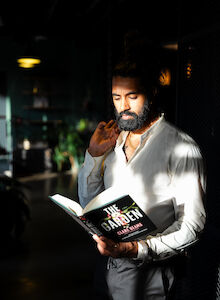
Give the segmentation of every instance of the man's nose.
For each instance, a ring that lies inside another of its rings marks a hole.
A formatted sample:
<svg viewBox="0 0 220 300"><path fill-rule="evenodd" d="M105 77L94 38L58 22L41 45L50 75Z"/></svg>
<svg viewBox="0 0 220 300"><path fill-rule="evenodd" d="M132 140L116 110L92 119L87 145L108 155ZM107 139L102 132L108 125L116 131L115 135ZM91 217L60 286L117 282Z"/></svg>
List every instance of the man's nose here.
<svg viewBox="0 0 220 300"><path fill-rule="evenodd" d="M121 104L120 111L125 111L130 109L130 106L128 101L126 100L128 99L122 98Z"/></svg>

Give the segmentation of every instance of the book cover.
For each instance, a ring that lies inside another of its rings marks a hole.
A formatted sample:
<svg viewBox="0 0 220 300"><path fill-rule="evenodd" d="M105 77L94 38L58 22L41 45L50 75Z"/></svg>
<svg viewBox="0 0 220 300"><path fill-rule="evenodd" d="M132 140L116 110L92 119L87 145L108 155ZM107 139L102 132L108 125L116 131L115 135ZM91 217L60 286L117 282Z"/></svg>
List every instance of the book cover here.
<svg viewBox="0 0 220 300"><path fill-rule="evenodd" d="M130 196L131 195L124 195L112 200L110 195L114 195L114 199L116 194L111 192L114 190L110 189L103 192L96 197L83 209L77 202L58 194L48 197L54 202L68 213L80 225L91 234L103 235L115 241L130 241L135 240L142 236L146 236L156 229L156 227L150 219ZM108 201L104 201L105 196L108 196Z"/></svg>
<svg viewBox="0 0 220 300"><path fill-rule="evenodd" d="M91 222L103 235L115 241L131 241L148 234L156 229L156 227L150 219L141 209L129 195L126 195L116 200L99 208L86 213L84 214L85 218Z"/></svg>

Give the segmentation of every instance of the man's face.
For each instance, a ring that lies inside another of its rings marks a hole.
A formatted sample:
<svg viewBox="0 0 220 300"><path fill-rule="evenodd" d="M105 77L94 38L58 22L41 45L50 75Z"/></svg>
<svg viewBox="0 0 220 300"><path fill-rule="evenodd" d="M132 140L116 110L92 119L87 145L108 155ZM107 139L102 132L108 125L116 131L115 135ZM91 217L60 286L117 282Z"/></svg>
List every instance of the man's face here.
<svg viewBox="0 0 220 300"><path fill-rule="evenodd" d="M117 76L113 77L112 84L112 96L115 109L116 120L118 125L121 130L134 131L143 127L148 117L149 109L147 98L143 91L141 90L138 78L124 77Z"/></svg>

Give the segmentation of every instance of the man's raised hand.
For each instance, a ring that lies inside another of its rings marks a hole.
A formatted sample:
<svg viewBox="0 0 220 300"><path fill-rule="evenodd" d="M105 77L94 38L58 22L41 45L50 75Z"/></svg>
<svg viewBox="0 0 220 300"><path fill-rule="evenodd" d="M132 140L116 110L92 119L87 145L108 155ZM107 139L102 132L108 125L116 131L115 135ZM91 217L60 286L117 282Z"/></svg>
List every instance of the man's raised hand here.
<svg viewBox="0 0 220 300"><path fill-rule="evenodd" d="M95 157L103 155L106 152L114 146L116 142L117 138L119 134L119 130L117 124L112 120L107 123L103 121L99 123L96 129L91 138L88 150L91 156Z"/></svg>

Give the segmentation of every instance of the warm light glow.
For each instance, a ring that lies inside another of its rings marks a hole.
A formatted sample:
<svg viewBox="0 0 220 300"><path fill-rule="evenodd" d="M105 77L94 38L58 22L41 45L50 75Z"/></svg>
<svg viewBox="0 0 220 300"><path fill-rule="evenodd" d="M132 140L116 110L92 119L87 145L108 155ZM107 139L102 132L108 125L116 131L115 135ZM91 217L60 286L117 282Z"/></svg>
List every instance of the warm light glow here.
<svg viewBox="0 0 220 300"><path fill-rule="evenodd" d="M171 83L171 73L169 69L167 68L166 68L162 70L161 71L159 78L159 81L162 86L169 86Z"/></svg>
<svg viewBox="0 0 220 300"><path fill-rule="evenodd" d="M37 58L27 57L23 57L25 58L21 58L17 60L17 61L19 65L19 67L24 68L32 68L41 63L41 60Z"/></svg>
<svg viewBox="0 0 220 300"><path fill-rule="evenodd" d="M164 48L170 50L177 51L178 49L178 43L166 43L168 44L164 44L163 47Z"/></svg>
<svg viewBox="0 0 220 300"><path fill-rule="evenodd" d="M33 87L33 94L37 94L38 92L38 88L37 87Z"/></svg>
<svg viewBox="0 0 220 300"><path fill-rule="evenodd" d="M190 62L188 62L186 66L186 75L187 79L190 79L192 76L192 63Z"/></svg>

